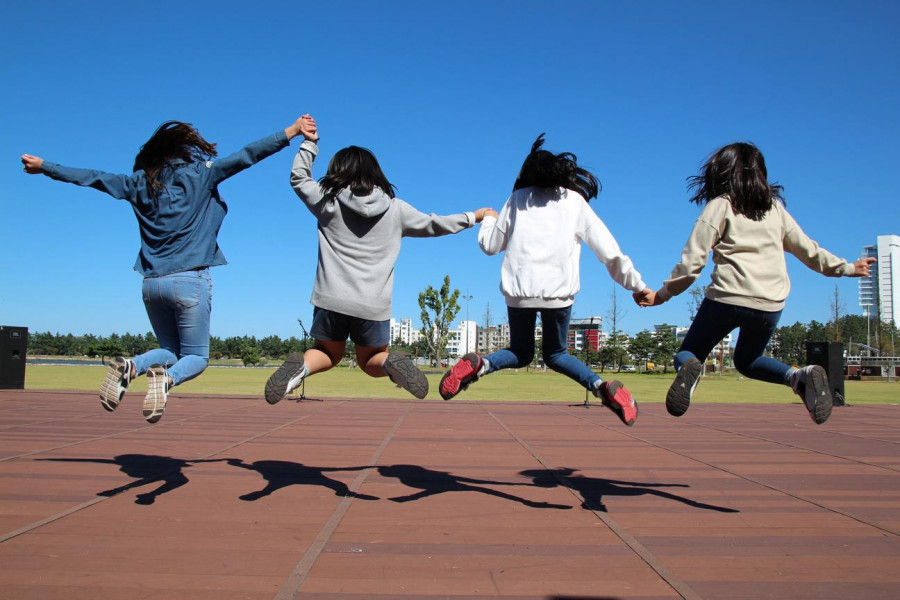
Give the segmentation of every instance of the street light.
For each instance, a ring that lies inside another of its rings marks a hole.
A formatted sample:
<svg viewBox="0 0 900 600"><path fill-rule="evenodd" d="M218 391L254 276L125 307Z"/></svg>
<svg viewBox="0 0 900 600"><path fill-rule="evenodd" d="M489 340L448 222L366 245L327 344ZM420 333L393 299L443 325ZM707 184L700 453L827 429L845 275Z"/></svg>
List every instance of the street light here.
<svg viewBox="0 0 900 600"><path fill-rule="evenodd" d="M469 301L475 297L469 294L465 294L460 297L466 301L466 314L465 337L465 350L463 354L468 354L469 350Z"/></svg>

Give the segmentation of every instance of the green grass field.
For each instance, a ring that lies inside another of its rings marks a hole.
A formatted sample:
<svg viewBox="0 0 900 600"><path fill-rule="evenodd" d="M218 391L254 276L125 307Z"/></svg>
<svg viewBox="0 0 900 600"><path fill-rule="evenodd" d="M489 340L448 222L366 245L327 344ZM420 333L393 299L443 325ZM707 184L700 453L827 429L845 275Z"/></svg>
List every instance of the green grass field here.
<svg viewBox="0 0 900 600"><path fill-rule="evenodd" d="M575 403L584 402L585 391L573 381L557 373L509 370L496 373L483 379L458 396L453 401L533 401ZM411 395L395 386L386 378L371 378L358 369L338 368L308 378L305 394L310 398L325 397L386 398L411 399ZM732 373L721 376L710 375L703 378L694 397L695 402L743 403L794 402L798 400L788 388L742 378ZM178 394L262 396L266 381L276 368L211 367L199 377L176 388ZM27 365L25 388L34 390L55 389L97 391L105 373L105 366L67 366ZM670 373L639 374L606 372L600 375L606 379L620 379L640 402L662 402L674 375ZM846 399L849 404L900 404L900 382L845 381ZM430 389L428 399L441 401L437 389L441 373L428 374ZM146 378L141 377L131 385L130 392L146 392Z"/></svg>

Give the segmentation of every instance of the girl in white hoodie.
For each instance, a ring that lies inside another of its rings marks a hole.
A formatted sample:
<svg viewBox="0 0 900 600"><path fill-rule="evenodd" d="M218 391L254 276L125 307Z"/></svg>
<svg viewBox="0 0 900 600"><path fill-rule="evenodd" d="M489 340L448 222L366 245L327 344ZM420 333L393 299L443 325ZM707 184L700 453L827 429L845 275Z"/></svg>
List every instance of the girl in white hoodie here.
<svg viewBox="0 0 900 600"><path fill-rule="evenodd" d="M582 241L591 248L616 282L632 292L642 292L646 287L630 259L622 253L614 237L587 203L599 193L600 184L592 174L578 166L576 156L570 153L554 154L541 148L545 139L542 133L534 143L522 167L511 194L496 219L489 214L483 220L479 234L479 243L485 254L492 255L505 251L501 272L501 290L507 301L511 346L483 357L473 353L465 355L440 381L440 394L447 401L481 376L506 368L519 368L530 364L535 352L534 330L537 315L540 311L543 330L543 359L548 366L580 383L617 414L626 425L632 426L637 416L637 405L628 390L618 381L605 382L585 364L567 352L567 332L575 295L580 290L579 263Z"/></svg>

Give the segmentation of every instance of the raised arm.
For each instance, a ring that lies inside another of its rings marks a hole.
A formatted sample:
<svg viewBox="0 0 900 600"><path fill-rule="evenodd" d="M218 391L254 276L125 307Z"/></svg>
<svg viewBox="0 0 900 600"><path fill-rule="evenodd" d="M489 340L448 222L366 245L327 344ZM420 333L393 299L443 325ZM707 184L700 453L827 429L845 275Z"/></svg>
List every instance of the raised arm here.
<svg viewBox="0 0 900 600"><path fill-rule="evenodd" d="M246 169L260 161L288 146L291 139L300 135L309 130L310 126L307 120L312 118L305 114L283 130L251 143L234 153L207 163L211 171L211 179L215 185ZM316 130L313 120L312 125L312 131Z"/></svg>
<svg viewBox="0 0 900 600"><path fill-rule="evenodd" d="M53 179L86 187L90 187L106 193L118 199L128 199L133 195L135 179L131 176L108 173L97 170L83 169L63 166L30 154L23 154L20 161L24 164L23 171L29 174L43 174Z"/></svg>

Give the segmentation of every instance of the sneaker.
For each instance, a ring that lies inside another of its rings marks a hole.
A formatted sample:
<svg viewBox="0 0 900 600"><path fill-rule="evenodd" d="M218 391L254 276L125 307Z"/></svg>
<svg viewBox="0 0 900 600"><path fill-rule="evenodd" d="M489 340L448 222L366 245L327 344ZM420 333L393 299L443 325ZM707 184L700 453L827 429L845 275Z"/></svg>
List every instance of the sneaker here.
<svg viewBox="0 0 900 600"><path fill-rule="evenodd" d="M146 420L151 423L156 423L162 417L166 405L169 388L169 377L164 367L152 367L147 371L148 383L148 390L144 400L143 409L143 415Z"/></svg>
<svg viewBox="0 0 900 600"><path fill-rule="evenodd" d="M293 353L288 356L284 362L268 380L266 384L264 395L267 402L273 405L277 403L300 385L307 371L304 365L304 358L302 354Z"/></svg>
<svg viewBox="0 0 900 600"><path fill-rule="evenodd" d="M384 363L384 369L391 381L395 383L397 386L407 390L417 398L422 399L427 395L429 387L428 381L425 376L406 355L398 352L391 352Z"/></svg>
<svg viewBox="0 0 900 600"><path fill-rule="evenodd" d="M122 357L115 357L108 364L107 372L104 380L101 385L100 394L100 402L104 409L108 411L114 411L120 402L131 380L132 362Z"/></svg>
<svg viewBox="0 0 900 600"><path fill-rule="evenodd" d="M824 424L830 416L833 408L833 398L826 372L823 367L816 365L809 365L794 372L790 379L790 384L795 393L801 397L811 417L816 424Z"/></svg>
<svg viewBox="0 0 900 600"><path fill-rule="evenodd" d="M670 415L678 417L682 416L689 408L692 396L700 380L702 369L702 363L696 358L689 358L680 367L674 380L667 393L666 400L666 407Z"/></svg>
<svg viewBox="0 0 900 600"><path fill-rule="evenodd" d="M638 408L637 403L625 386L617 380L608 382L604 381L598 387L594 388L594 394L601 399L603 405L609 408L629 427L633 425L638 415Z"/></svg>
<svg viewBox="0 0 900 600"><path fill-rule="evenodd" d="M449 400L464 390L472 383L479 379L483 363L482 359L477 353L468 353L461 358L442 378L439 385L439 393L444 400Z"/></svg>

